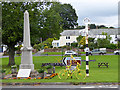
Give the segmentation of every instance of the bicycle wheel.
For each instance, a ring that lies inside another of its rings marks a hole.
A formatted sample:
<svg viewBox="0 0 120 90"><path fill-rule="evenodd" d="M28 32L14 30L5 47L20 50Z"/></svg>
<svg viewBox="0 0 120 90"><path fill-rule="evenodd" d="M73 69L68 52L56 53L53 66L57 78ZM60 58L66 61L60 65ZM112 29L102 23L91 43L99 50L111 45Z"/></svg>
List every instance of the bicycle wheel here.
<svg viewBox="0 0 120 90"><path fill-rule="evenodd" d="M68 75L68 71L64 69L62 69L58 74L59 79L67 79Z"/></svg>
<svg viewBox="0 0 120 90"><path fill-rule="evenodd" d="M86 74L84 70L76 70L75 73L77 79L85 79L86 78Z"/></svg>

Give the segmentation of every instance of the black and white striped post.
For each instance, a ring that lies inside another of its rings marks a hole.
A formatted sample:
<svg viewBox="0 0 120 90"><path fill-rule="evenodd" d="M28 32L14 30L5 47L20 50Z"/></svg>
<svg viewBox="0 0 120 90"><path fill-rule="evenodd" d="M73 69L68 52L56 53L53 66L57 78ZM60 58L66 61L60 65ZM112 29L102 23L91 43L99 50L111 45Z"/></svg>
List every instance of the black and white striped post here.
<svg viewBox="0 0 120 90"><path fill-rule="evenodd" d="M88 25L90 22L91 21L87 18L84 19L85 26L85 30L86 34L85 32L86 40L86 50L85 48L86 52L86 75L88 78L89 74L89 53L88 40L88 28L89 30Z"/></svg>

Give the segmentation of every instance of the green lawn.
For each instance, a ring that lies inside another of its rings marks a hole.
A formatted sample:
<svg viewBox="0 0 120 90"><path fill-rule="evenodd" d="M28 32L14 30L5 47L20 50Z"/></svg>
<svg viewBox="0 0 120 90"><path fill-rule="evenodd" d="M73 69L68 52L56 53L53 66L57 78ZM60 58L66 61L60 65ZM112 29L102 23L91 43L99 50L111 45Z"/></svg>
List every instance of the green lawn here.
<svg viewBox="0 0 120 90"><path fill-rule="evenodd" d="M73 79L61 80L57 77L59 76L56 76L52 79L47 80L43 79L39 80L1 80L4 82L118 82L118 55L98 55L94 56L91 56L89 57L91 61L92 60L95 58L97 60L94 62L89 62L90 70L90 76L85 79L86 80L80 79L82 80ZM35 69L39 69L41 65L41 63L53 63L58 62L60 61L62 57L60 56L34 56L33 58L33 62L35 66ZM1 58L3 68L8 70L7 71L7 73L10 67L6 65L8 64L8 58L3 58L2 60ZM105 67L98 68L98 62L108 62L109 64L109 68L105 68ZM21 59L20 57L15 57L15 61L18 66L19 67ZM66 67L61 67L57 66L56 69L56 73L57 73L62 69ZM82 61L81 69L85 70L85 64L87 63L83 62ZM85 60L85 56L81 56L82 60Z"/></svg>

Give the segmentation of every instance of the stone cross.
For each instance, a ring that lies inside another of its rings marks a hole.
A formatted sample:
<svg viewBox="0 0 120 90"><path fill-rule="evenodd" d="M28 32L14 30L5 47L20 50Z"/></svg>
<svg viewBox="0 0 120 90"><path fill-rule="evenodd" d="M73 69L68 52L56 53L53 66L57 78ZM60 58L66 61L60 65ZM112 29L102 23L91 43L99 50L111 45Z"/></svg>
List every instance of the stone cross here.
<svg viewBox="0 0 120 90"><path fill-rule="evenodd" d="M33 48L31 47L30 40L30 32L29 19L29 14L27 10L26 10L24 14L24 30L23 43L23 47L21 48L22 52L21 61L20 69L31 69L33 71L34 70L34 66L33 62L32 53Z"/></svg>

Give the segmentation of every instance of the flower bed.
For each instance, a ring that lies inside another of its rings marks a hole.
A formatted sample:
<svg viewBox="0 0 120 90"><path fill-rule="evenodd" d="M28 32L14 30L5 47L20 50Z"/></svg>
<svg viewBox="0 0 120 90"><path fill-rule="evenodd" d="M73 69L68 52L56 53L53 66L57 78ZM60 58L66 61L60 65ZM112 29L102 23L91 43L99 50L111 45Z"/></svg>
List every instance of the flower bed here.
<svg viewBox="0 0 120 90"><path fill-rule="evenodd" d="M36 78L32 78L30 77L26 78L16 77L18 78L14 77L12 78L2 78L5 79L25 79L23 80L28 79L26 80L32 79L36 79L34 80L39 79L43 79L40 77ZM58 75L58 73L54 73L49 76L47 77L42 78L45 79L51 79L56 76Z"/></svg>

